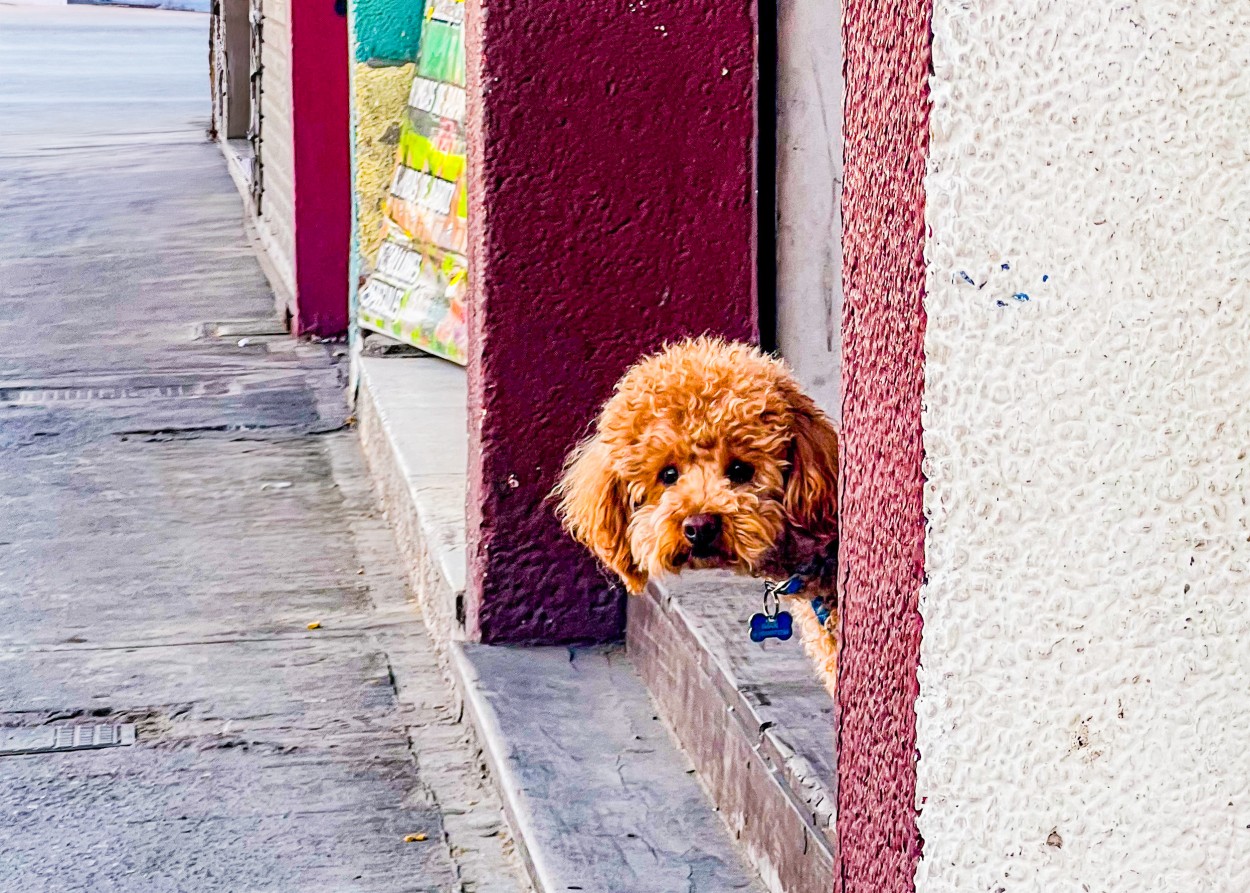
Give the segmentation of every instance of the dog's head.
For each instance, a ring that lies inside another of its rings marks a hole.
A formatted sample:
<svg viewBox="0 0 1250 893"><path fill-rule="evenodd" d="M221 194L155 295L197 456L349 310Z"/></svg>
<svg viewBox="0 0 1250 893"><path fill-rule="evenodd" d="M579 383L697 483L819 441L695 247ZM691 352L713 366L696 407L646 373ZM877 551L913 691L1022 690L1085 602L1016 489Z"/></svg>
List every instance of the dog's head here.
<svg viewBox="0 0 1250 893"><path fill-rule="evenodd" d="M600 414L594 435L574 449L557 490L564 526L622 580L629 592L640 592L649 578L687 568L724 567L747 573L757 572L789 530L819 539L834 534L837 508L837 437L827 418L799 388L787 367L751 346L704 337L681 342L639 362L624 375Z"/></svg>

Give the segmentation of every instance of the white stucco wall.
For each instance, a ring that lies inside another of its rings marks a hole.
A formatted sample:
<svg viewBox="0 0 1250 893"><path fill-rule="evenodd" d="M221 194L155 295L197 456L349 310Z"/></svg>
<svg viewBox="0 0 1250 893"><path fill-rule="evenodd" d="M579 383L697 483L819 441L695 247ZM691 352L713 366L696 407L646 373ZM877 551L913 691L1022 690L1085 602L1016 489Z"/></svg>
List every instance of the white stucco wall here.
<svg viewBox="0 0 1250 893"><path fill-rule="evenodd" d="M918 795L924 855L916 880L919 892L1028 891L1100 893L1250 891L1250 182L1250 3L1240 0L935 0L932 138L928 199L930 273L926 348L927 568L918 724Z"/></svg>

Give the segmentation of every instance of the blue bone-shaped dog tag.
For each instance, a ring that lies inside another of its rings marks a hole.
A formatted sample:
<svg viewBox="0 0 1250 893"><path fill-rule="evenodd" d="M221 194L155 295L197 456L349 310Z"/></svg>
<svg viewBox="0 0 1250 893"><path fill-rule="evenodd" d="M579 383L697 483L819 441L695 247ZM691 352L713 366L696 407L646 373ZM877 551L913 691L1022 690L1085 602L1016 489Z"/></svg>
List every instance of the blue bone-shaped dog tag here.
<svg viewBox="0 0 1250 893"><path fill-rule="evenodd" d="M792 616L788 612L780 611L771 619L762 613L755 613L750 620L750 639L755 642L762 642L767 639L774 638L784 641L790 639L793 633L793 627Z"/></svg>

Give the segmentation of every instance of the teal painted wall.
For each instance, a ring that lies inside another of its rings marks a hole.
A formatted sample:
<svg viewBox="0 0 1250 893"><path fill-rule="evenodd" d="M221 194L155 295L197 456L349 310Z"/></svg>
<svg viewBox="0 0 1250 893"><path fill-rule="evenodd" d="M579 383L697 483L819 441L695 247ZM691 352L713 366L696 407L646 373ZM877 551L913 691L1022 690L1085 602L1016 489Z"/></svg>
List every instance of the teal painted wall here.
<svg viewBox="0 0 1250 893"><path fill-rule="evenodd" d="M382 61L409 62L416 60L424 11L424 0L353 0L349 4L349 26L354 58L357 62Z"/></svg>

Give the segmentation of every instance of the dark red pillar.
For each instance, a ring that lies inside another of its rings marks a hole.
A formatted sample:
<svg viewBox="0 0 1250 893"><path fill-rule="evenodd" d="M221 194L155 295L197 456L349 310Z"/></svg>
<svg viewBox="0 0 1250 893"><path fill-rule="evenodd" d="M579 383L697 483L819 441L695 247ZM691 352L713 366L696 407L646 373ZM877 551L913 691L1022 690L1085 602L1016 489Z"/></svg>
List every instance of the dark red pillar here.
<svg viewBox="0 0 1250 893"><path fill-rule="evenodd" d="M469 575L468 632L490 642L556 642L609 639L619 635L624 620L620 592L560 530L547 498L565 453L583 433L616 379L640 354L681 335L710 331L745 339L755 334L754 243L754 4L748 0L589 0L574 7L537 0L468 0L471 257Z"/></svg>
<svg viewBox="0 0 1250 893"><path fill-rule="evenodd" d="M336 13L333 0L295 0L290 4L293 137L294 148L295 306L291 309L293 334L327 337L344 333L348 326L348 265L351 219L351 182L349 146L349 71L346 17Z"/></svg>
<svg viewBox="0 0 1250 893"><path fill-rule="evenodd" d="M924 538L921 407L924 369L925 205L924 182L928 147L931 0L846 0L843 7L846 92L844 131L844 273L842 494L843 642L838 685L839 745L837 826L841 893L911 893L920 849L916 820L915 708L921 627L917 601L924 574Z"/></svg>

